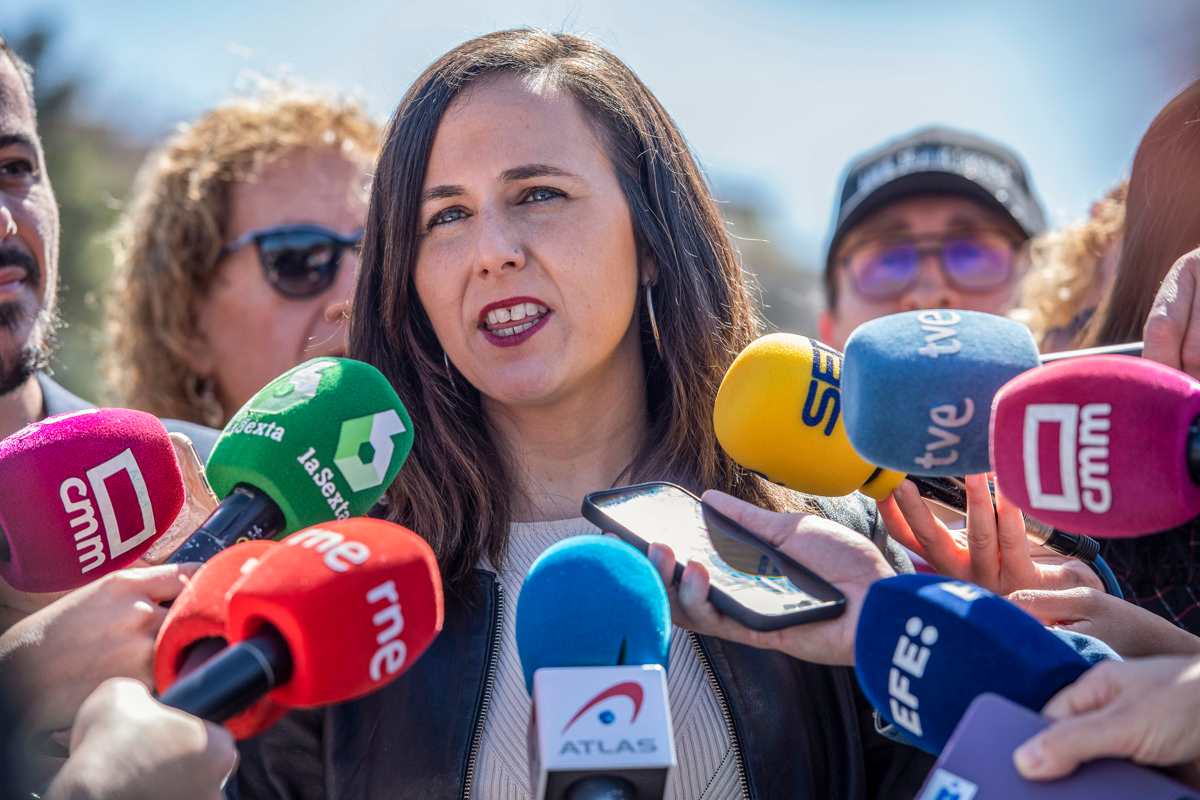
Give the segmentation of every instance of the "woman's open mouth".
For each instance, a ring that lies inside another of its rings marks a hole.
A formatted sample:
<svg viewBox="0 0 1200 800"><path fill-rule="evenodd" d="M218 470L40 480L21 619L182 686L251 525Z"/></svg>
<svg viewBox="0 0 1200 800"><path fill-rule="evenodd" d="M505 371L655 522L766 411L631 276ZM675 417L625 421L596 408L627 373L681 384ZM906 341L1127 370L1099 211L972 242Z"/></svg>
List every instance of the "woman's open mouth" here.
<svg viewBox="0 0 1200 800"><path fill-rule="evenodd" d="M525 341L542 328L552 313L548 307L536 298L526 297L516 297L490 304L482 309L479 316L479 327L488 341L498 346L507 347L515 346Z"/></svg>

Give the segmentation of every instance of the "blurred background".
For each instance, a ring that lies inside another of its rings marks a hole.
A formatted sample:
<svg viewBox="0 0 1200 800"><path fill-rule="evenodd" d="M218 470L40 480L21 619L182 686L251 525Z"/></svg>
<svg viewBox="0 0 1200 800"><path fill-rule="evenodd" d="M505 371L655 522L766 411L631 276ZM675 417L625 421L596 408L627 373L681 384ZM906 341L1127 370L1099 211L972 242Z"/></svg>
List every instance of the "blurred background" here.
<svg viewBox="0 0 1200 800"><path fill-rule="evenodd" d="M95 355L104 345L97 320L111 262L106 237L142 159L166 133L242 88L257 75L288 77L361 97L374 117L386 118L412 79L438 55L471 36L499 28L530 25L593 36L630 64L678 120L708 172L747 267L759 277L767 317L779 329L815 334L821 261L840 172L853 155L918 126L942 122L997 138L1022 153L1053 224L1071 222L1127 172L1134 148L1156 111L1200 71L1200 0L978 0L974 2L793 2L694 0L519 0L422 4L361 0L326 3L266 0L235 3L135 1L2 0L0 31L36 69L40 129L62 213L63 330L55 374L69 387L89 398L100 398Z"/></svg>

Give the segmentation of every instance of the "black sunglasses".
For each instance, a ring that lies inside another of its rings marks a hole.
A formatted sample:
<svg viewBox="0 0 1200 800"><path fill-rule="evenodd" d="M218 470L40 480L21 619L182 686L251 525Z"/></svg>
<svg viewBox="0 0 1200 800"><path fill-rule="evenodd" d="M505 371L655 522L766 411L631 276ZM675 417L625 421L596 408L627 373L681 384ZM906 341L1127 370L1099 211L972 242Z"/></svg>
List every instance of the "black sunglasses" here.
<svg viewBox="0 0 1200 800"><path fill-rule="evenodd" d="M347 236L314 224L280 225L251 231L222 247L221 258L251 243L255 245L265 278L270 286L286 298L300 299L315 297L329 288L336 279L343 250L359 248L364 232L360 229Z"/></svg>

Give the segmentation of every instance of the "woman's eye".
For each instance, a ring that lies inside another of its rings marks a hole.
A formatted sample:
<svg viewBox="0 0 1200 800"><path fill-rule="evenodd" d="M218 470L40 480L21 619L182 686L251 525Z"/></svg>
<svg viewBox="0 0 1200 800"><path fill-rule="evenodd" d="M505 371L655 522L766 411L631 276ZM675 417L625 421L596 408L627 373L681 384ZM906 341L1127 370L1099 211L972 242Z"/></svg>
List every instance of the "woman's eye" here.
<svg viewBox="0 0 1200 800"><path fill-rule="evenodd" d="M430 219L427 227L431 229L436 226L446 224L467 217L465 210L460 207L452 207L441 211L436 214Z"/></svg>
<svg viewBox="0 0 1200 800"><path fill-rule="evenodd" d="M556 189L545 187L535 187L527 192L522 199L522 203L535 202L540 202L558 197L564 197L564 193Z"/></svg>

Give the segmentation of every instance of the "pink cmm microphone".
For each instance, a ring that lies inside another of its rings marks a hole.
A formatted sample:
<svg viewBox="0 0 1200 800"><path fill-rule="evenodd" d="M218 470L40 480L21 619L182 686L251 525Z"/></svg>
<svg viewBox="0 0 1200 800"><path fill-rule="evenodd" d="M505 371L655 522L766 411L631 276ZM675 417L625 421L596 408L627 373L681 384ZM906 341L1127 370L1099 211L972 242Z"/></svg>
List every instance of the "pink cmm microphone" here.
<svg viewBox="0 0 1200 800"><path fill-rule="evenodd" d="M169 436L159 419L148 413L123 409L90 409L55 416L29 425L0 442L0 577L21 592L53 592L73 589L133 563L173 523L185 500L181 472Z"/></svg>
<svg viewBox="0 0 1200 800"><path fill-rule="evenodd" d="M1105 538L1135 537L1173 528L1200 516L1200 382L1174 369L1136 358L1107 355L1051 363L1020 375L1004 385L995 397L990 435L991 456L999 488L1026 513L1049 526Z"/></svg>

